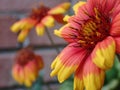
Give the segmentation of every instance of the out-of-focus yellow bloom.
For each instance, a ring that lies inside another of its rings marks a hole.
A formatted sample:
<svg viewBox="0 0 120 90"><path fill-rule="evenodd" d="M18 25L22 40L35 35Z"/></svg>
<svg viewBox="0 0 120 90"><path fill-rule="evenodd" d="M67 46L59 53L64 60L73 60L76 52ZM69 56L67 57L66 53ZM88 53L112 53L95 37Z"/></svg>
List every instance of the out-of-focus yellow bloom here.
<svg viewBox="0 0 120 90"><path fill-rule="evenodd" d="M53 8L51 8L51 9L45 6L41 5L40 7L36 8L33 9L31 13L28 17L24 18L17 22L12 25L11 30L11 31L16 33L19 32L21 33L18 36L18 40L19 42L23 42L28 34L31 28L32 29L34 26L36 29L37 35L41 36L42 34L43 36L45 27L48 27L49 28L54 26L55 20L60 23L64 23L62 24L66 23L63 21L63 16L65 15L63 15L70 7L70 3L68 2L64 2L66 3L63 3ZM25 31L26 30L28 31Z"/></svg>
<svg viewBox="0 0 120 90"><path fill-rule="evenodd" d="M21 50L20 50L16 56L15 61L15 63L12 70L12 75L15 80L20 84L23 85L23 84L27 86L28 87L30 87L35 80L37 79L39 73L39 69L40 71L43 67L44 66L43 61L41 56L37 55L34 54L30 49L26 48L25 48Z"/></svg>

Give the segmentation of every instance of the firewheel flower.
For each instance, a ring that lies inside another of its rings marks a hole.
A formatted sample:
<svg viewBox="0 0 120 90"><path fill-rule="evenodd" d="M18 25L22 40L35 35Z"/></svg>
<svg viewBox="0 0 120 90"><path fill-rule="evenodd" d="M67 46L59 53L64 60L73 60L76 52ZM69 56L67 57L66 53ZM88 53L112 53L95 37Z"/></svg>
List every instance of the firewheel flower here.
<svg viewBox="0 0 120 90"><path fill-rule="evenodd" d="M55 34L65 39L69 44L56 58L53 62L51 66L53 70L51 73L51 77L57 75L58 77L59 82L62 82L68 78L71 74L75 72L74 79L74 90L84 90L101 90L102 87L104 82L105 71L109 69L113 66L115 54L120 52L120 1L118 0L87 0L87 2L83 2L81 1L77 3L77 4L73 6L73 11L74 9L75 13L73 16L67 16L63 19L69 22L59 30L55 30Z"/></svg>
<svg viewBox="0 0 120 90"><path fill-rule="evenodd" d="M44 66L43 61L41 56L37 55L34 54L30 49L26 48L25 48L21 50L17 53L15 60L15 64L13 66L12 71L12 75L13 77L19 84L24 85L28 87L32 86L32 83L37 79L39 72L43 67Z"/></svg>
<svg viewBox="0 0 120 90"><path fill-rule="evenodd" d="M12 32L16 32L15 33L19 32L18 39L19 42L23 42L28 35L28 33L30 32L30 28L31 30L34 26L36 29L37 36L38 35L40 36L44 34L44 31L45 27L53 27L54 25L55 20L59 23L64 23L62 24L66 23L63 21L63 16L65 15L63 15L70 7L70 3L68 2L64 2L66 3L63 3L55 7L50 9L51 8L41 5L40 7L36 8L33 9L31 13L28 17L24 18L17 22L13 24L11 28Z"/></svg>

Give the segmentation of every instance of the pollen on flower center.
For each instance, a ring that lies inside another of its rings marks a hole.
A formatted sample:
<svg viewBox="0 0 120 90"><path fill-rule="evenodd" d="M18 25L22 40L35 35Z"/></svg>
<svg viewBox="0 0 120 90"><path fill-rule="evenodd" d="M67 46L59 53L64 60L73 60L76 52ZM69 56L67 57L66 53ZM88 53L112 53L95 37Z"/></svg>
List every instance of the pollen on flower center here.
<svg viewBox="0 0 120 90"><path fill-rule="evenodd" d="M33 9L31 14L30 17L38 21L39 23L41 21L43 17L47 15L47 12L51 9L47 7L46 7L42 5L40 7L36 8Z"/></svg>
<svg viewBox="0 0 120 90"><path fill-rule="evenodd" d="M95 9L95 16L91 16L87 21L86 19L82 25L81 23L81 27L80 30L77 31L78 33L76 37L77 38L77 42L79 46L84 47L89 49L93 49L98 42L101 41L107 37L109 32L110 24L110 19L100 13Z"/></svg>

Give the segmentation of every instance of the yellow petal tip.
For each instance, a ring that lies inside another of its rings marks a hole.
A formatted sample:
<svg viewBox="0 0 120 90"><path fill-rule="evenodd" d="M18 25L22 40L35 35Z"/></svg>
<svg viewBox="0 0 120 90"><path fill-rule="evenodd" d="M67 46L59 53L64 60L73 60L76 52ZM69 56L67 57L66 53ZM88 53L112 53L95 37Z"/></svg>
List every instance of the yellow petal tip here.
<svg viewBox="0 0 120 90"><path fill-rule="evenodd" d="M68 21L70 17L71 16L67 15L63 18L63 20L68 22Z"/></svg>
<svg viewBox="0 0 120 90"><path fill-rule="evenodd" d="M70 8L71 4L68 2L64 2L66 3L63 3L58 6L57 6L49 11L48 13L51 14L63 14Z"/></svg>
<svg viewBox="0 0 120 90"><path fill-rule="evenodd" d="M49 28L54 26L54 21L55 21L53 17L51 16L46 16L42 21L42 22L45 26ZM46 23L46 21L47 21L47 22Z"/></svg>
<svg viewBox="0 0 120 90"><path fill-rule="evenodd" d="M61 78L59 78L58 77L59 83L63 83L65 81Z"/></svg>
<svg viewBox="0 0 120 90"><path fill-rule="evenodd" d="M70 2L66 2L61 5L65 10L68 10L70 8L71 4Z"/></svg>
<svg viewBox="0 0 120 90"><path fill-rule="evenodd" d="M24 41L26 38L30 30L22 30L18 36L17 40L20 42L24 42Z"/></svg>
<svg viewBox="0 0 120 90"><path fill-rule="evenodd" d="M51 72L50 75L52 77L55 75Z"/></svg>
<svg viewBox="0 0 120 90"><path fill-rule="evenodd" d="M61 34L59 30L54 30L54 34L60 37L61 37Z"/></svg>
<svg viewBox="0 0 120 90"><path fill-rule="evenodd" d="M74 10L76 14L80 6L84 5L85 4L87 3L84 1L79 1L78 3L73 6L73 10Z"/></svg>
<svg viewBox="0 0 120 90"><path fill-rule="evenodd" d="M36 32L38 36L43 36L44 34L44 27L36 27Z"/></svg>
<svg viewBox="0 0 120 90"><path fill-rule="evenodd" d="M15 24L11 26L10 29L12 32L16 33L20 30L18 26Z"/></svg>

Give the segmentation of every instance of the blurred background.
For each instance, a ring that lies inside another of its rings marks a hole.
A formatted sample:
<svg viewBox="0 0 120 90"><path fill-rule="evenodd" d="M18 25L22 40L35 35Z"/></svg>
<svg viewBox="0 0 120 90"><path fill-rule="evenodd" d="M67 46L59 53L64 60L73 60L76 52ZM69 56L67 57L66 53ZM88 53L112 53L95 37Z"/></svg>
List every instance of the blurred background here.
<svg viewBox="0 0 120 90"><path fill-rule="evenodd" d="M55 47L52 45L51 44L48 38L46 32L44 36L40 37L37 36L34 30L31 30L30 34L28 36L27 41L26 41L22 44L18 43L17 40L17 35L11 32L10 30L10 26L17 21L24 17L30 12L32 8L36 7L39 3L42 3L51 8L63 2L65 2L67 1L72 3L72 5L76 3L79 0L0 0L0 90L73 90L73 77L72 77L62 84L59 84L57 81L56 77L51 78L50 76L51 68L50 70L50 65L51 63L58 54L55 49L56 46L60 50L62 50L67 44L64 40L54 35L53 34L53 30L56 29L57 29L63 25L56 23L55 27L54 28L50 28L49 30L53 40L55 43ZM38 78L32 87L33 88L27 88L24 86L19 85L12 77L11 74L11 70L14 63L14 58L16 54L16 53L20 48L24 47L29 44L32 48L33 47L35 53L39 55L39 54L43 57L44 63L45 64L44 68L40 73L40 78ZM111 70L107 72L105 83L105 85L103 88L103 90L120 90L120 64L118 63L119 61L117 55L116 57L116 62L114 66ZM72 9L71 8L68 12L69 14L73 14Z"/></svg>
<svg viewBox="0 0 120 90"><path fill-rule="evenodd" d="M19 44L17 41L17 34L11 32L10 29L11 25L24 17L29 14L32 9L33 8L37 6L41 3L51 8L56 6L61 3L71 1L69 0L0 0L0 90L27 90L25 89L21 89L26 87L22 86L21 86L12 78L11 71L12 67L14 63L14 60L16 53L20 48L25 46L29 44L31 46L34 48L35 53L42 56L45 64L44 68L41 73L43 74L43 78L44 83L42 87L42 90L50 90L51 87L51 90L58 90L59 85L56 78L51 78L50 75L51 70L50 67L51 62L53 61L57 54L55 49L54 48L51 44L48 37L47 38L46 32L42 37L38 37L36 34L35 30L31 30L30 34L28 36L27 41L24 42L23 45ZM61 25L57 23L56 23L55 27L50 29L49 30L53 40L58 48L61 49L66 45L65 41L64 40L57 37L58 36L53 35L53 30L60 27ZM31 89L33 90L37 90L37 89ZM39 87L39 85L37 86ZM41 89L38 89L39 90Z"/></svg>

